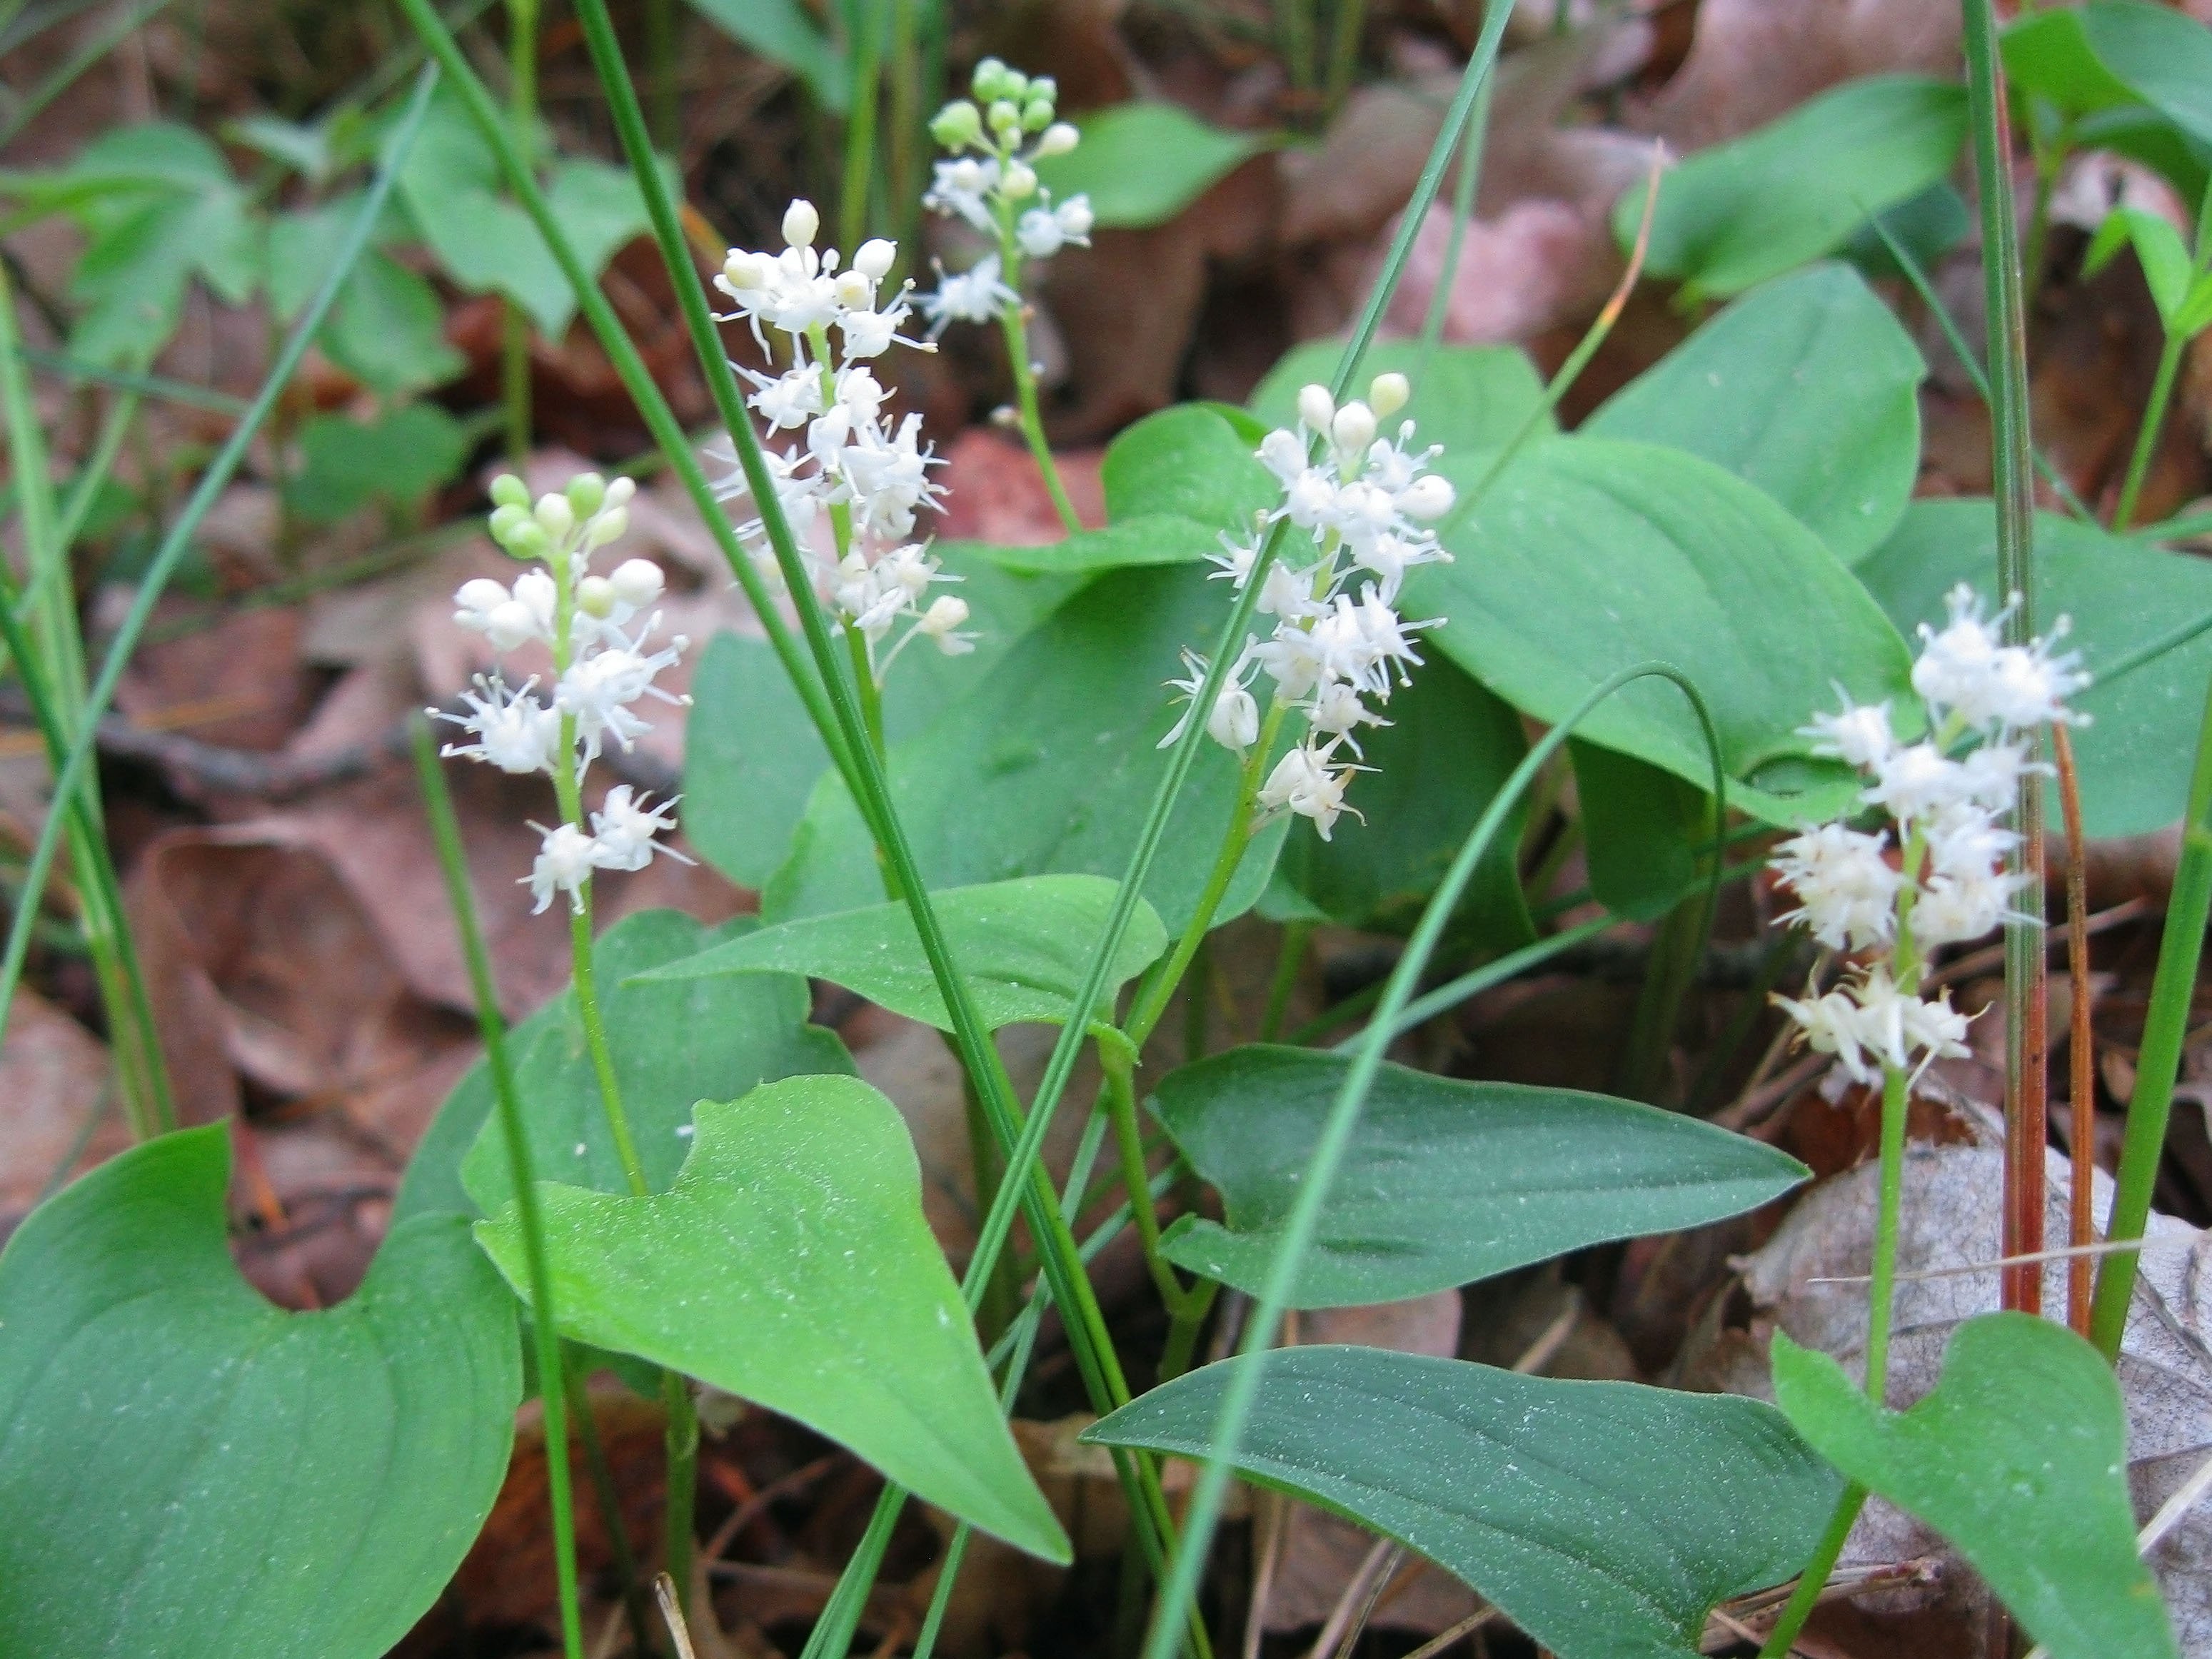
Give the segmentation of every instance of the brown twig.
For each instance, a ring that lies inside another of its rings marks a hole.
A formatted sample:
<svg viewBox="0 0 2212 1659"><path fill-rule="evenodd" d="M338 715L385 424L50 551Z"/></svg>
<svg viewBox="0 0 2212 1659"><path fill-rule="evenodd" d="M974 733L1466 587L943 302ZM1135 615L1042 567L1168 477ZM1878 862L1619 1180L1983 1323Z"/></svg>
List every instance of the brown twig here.
<svg viewBox="0 0 2212 1659"><path fill-rule="evenodd" d="M2087 915L2086 850L2076 774L2068 728L2062 723L2052 726L2054 755L2067 842L2066 891L2069 987L2069 1247L2080 1251L2094 1241L2093 1190L2095 1099L2094 1042L2091 1018L2093 994ZM2078 1335L2087 1336L2093 1282L2091 1257L2084 1253L2070 1259L2068 1272L2068 1322Z"/></svg>

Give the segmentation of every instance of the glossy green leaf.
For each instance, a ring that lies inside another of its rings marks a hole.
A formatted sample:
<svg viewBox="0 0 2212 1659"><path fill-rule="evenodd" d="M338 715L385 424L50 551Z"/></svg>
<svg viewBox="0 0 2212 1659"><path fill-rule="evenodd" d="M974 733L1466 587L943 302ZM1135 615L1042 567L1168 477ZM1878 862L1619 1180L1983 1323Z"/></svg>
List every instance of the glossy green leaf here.
<svg viewBox="0 0 2212 1659"><path fill-rule="evenodd" d="M890 746L890 786L921 866L934 890L1049 873L1123 874L1169 757L1158 746L1180 714L1164 683L1181 675L1181 650L1211 647L1228 610L1227 586L1188 566L1111 571L1082 589L1017 643L921 737ZM873 848L840 780L827 775L817 785L790 858L763 894L763 914L774 921L851 909L882 896ZM1239 790L1235 757L1210 744L1202 746L1177 800L1143 893L1171 933L1188 924L1227 830ZM1218 918L1226 921L1249 908L1266 884L1287 826L1280 817L1253 837Z"/></svg>
<svg viewBox="0 0 2212 1659"><path fill-rule="evenodd" d="M1176 514L1143 514L1098 529L1079 532L1057 541L1031 545L1007 546L973 544L974 556L1004 570L1030 574L1090 576L1108 569L1140 566L1200 562L1222 550L1223 529Z"/></svg>
<svg viewBox="0 0 2212 1659"><path fill-rule="evenodd" d="M546 1243L564 1333L605 1349L635 1354L787 1415L848 1448L915 1494L1022 1548L1062 1563L1069 1545L1013 1444L957 1285L922 1213L919 1164L898 1109L868 1085L848 1077L799 1077L763 1085L735 1101L701 1103L694 1150L667 1192L635 1199L543 1183ZM511 1212L477 1226L479 1242L513 1284L524 1280L520 1232Z"/></svg>
<svg viewBox="0 0 2212 1659"><path fill-rule="evenodd" d="M1526 354L1514 346L1438 345L1425 358L1418 341L1388 340L1374 343L1362 361L1363 377L1394 371L1408 376L1413 398L1401 413L1381 424L1393 434L1400 421L1415 421L1419 445L1442 445L1449 455L1498 450L1511 441L1543 401L1544 386ZM1296 398L1304 386L1330 383L1344 347L1341 340L1310 341L1295 347L1270 370L1249 399L1252 411L1269 427L1288 427L1297 419ZM1557 422L1548 412L1540 418L1537 433L1556 433ZM1366 381L1354 387L1353 395L1365 397Z"/></svg>
<svg viewBox="0 0 2212 1659"><path fill-rule="evenodd" d="M1712 844L1714 830L1707 793L1674 775L1625 753L1571 739L1570 745L1591 891L1609 912L1635 920L1656 921L1705 886L1709 877L1700 872L1699 850Z"/></svg>
<svg viewBox="0 0 2212 1659"><path fill-rule="evenodd" d="M1388 703L1389 724L1362 734L1365 763L1376 769L1357 778L1348 802L1362 817L1342 817L1325 842L1304 819L1292 825L1278 862L1278 878L1307 899L1321 915L1346 925L1388 931L1409 930L1483 811L1526 753L1526 737L1518 714L1440 654L1435 654ZM1534 937L1516 868L1522 814L1516 810L1478 869L1456 921L1462 939L1496 951L1516 949Z"/></svg>
<svg viewBox="0 0 2212 1659"><path fill-rule="evenodd" d="M1517 1085L1459 1081L1385 1063L1370 1091L1341 1171L1330 1189L1290 1304L1303 1309L1400 1300L1464 1284L1594 1243L1698 1225L1756 1208L1806 1178L1805 1167L1773 1148L1682 1115L1608 1097ZM1177 1069L1161 1081L1152 1107L1193 1168L1224 1194L1226 1225L1194 1215L1180 1219L1167 1234L1167 1254L1182 1267L1257 1294L1295 1200L1308 1158L1351 1063L1349 1056L1255 1044Z"/></svg>
<svg viewBox="0 0 2212 1659"><path fill-rule="evenodd" d="M804 982L787 975L760 975L711 982L633 984L632 976L698 952L754 925L745 918L714 930L672 910L649 910L626 916L599 938L594 947L595 979L619 1083L647 1179L657 1190L671 1181L690 1146L692 1108L697 1101L740 1094L762 1082L793 1075L852 1071L852 1061L835 1034L806 1024L811 1001ZM570 989L515 1026L509 1044L537 1170L570 1184L618 1191L623 1184ZM503 1145L489 1117L492 1090L481 1061L457 1085L418 1147L401 1187L395 1213L496 1212L513 1196Z"/></svg>
<svg viewBox="0 0 2212 1659"><path fill-rule="evenodd" d="M831 764L810 719L772 649L763 637L721 633L709 641L695 671L686 734L684 824L687 837L709 863L743 886L761 889L787 857L812 790ZM1026 576L998 568L990 550L971 543L939 542L933 550L970 608L974 651L951 658L918 641L892 665L883 700L886 738L895 744L921 734L951 702L972 688L1021 635L1066 597L1076 584L1066 576Z"/></svg>
<svg viewBox="0 0 2212 1659"><path fill-rule="evenodd" d="M2071 618L2064 647L2077 650L2097 681L2071 701L2093 720L2073 733L2086 832L2094 838L2148 833L2177 821L2185 805L2189 768L2212 665L2212 567L2201 558L2152 548L2071 519L2045 515L2036 520L2037 625L2046 632L2061 615ZM1989 501L1946 500L1913 502L1890 542L1859 567L1858 574L1901 629L1944 620L1946 592L1962 581L1993 598L1995 520ZM2048 803L2054 829L2060 823L2054 789Z"/></svg>
<svg viewBox="0 0 2212 1659"><path fill-rule="evenodd" d="M301 468L286 484L292 509L311 523L331 523L374 501L409 509L458 473L471 447L467 433L457 419L434 403L416 403L393 409L365 423L336 414L313 416L299 431Z"/></svg>
<svg viewBox="0 0 2212 1659"><path fill-rule="evenodd" d="M2066 115L2090 115L2132 104L2147 105L2195 140L2212 143L2212 30L2177 10L2142 0L2095 0L2079 7L2039 9L2005 30L2001 51L2008 75L2018 86L2040 95Z"/></svg>
<svg viewBox="0 0 2212 1659"><path fill-rule="evenodd" d="M1052 875L939 890L932 895L939 924L988 1028L1026 1022L1066 1023L1113 904L1118 884L1098 876ZM748 933L641 975L643 983L774 971L830 981L910 1018L950 1031L953 1026L907 906L902 902L789 921ZM1107 995L1145 969L1166 949L1167 936L1152 908L1140 900L1111 964Z"/></svg>
<svg viewBox="0 0 2212 1659"><path fill-rule="evenodd" d="M2177 1659L2179 1650L2151 1572L2138 1557L2125 1467L2128 1431L2119 1389L2108 1364L2088 1343L2061 1326L2026 1314L1996 1313L1966 1321L1952 1335L1937 1387L1905 1413L1880 1410L1832 1358L1776 1334L1771 1352L1776 1398L1793 1425L1811 1446L1851 1479L1940 1531L1990 1584L2021 1625L2057 1659Z"/></svg>
<svg viewBox="0 0 2212 1659"><path fill-rule="evenodd" d="M1691 155L1665 173L1652 223L1645 269L1651 275L1677 278L1699 295L1728 296L1832 251L1870 215L1910 199L1948 174L1959 157L1966 131L1966 92L1954 82L1905 75L1850 81L1799 106L1777 121L1744 137ZM1631 187L1614 206L1613 228L1622 247L1632 243L1642 216L1644 191Z"/></svg>
<svg viewBox="0 0 2212 1659"><path fill-rule="evenodd" d="M434 104L399 177L397 193L419 232L448 275L465 289L504 294L528 313L541 335L558 339L575 313L574 293L526 214L501 190L498 164L471 125L457 96L441 96ZM624 244L650 228L641 198L629 171L593 159L571 158L556 161L547 172L546 192L551 210L586 269L596 275Z"/></svg>
<svg viewBox="0 0 2212 1659"><path fill-rule="evenodd" d="M2094 276L2108 264L2122 246L2132 246L2155 307L2168 333L2175 331L2176 321L2188 298L2193 276L2190 254L2178 231L2166 220L2148 210L2123 204L2114 209L2100 224L2083 258L2084 275Z"/></svg>
<svg viewBox="0 0 2212 1659"><path fill-rule="evenodd" d="M1917 388L1927 372L1920 354L1885 303L1846 265L1826 264L1765 284L1734 301L1658 364L1609 399L1579 429L1587 434L1670 445L1704 457L1765 491L1849 563L1879 545L1902 514L1917 477L1921 441Z"/></svg>
<svg viewBox="0 0 2212 1659"><path fill-rule="evenodd" d="M1041 184L1060 200L1079 192L1086 194L1101 228L1140 228L1160 224L1174 217L1242 161L1278 143L1273 135L1230 131L1209 125L1175 104L1145 100L1116 105L1077 118L1082 143L1070 153L1039 160L1036 169Z"/></svg>
<svg viewBox="0 0 2212 1659"><path fill-rule="evenodd" d="M849 76L842 55L799 0L690 0L695 9L740 44L798 74L826 112L841 115L849 106Z"/></svg>
<svg viewBox="0 0 2212 1659"><path fill-rule="evenodd" d="M1175 515L1234 536L1249 533L1256 514L1271 510L1279 502L1280 485L1256 458L1257 439L1248 437L1216 406L1188 403L1157 412L1126 428L1109 443L1101 470L1109 519L1115 523L1145 515Z"/></svg>
<svg viewBox="0 0 2212 1659"><path fill-rule="evenodd" d="M428 388L456 376L467 362L445 338L443 306L428 282L384 254L372 249L364 254L345 282L319 338L329 357L373 390L389 395Z"/></svg>
<svg viewBox="0 0 2212 1659"><path fill-rule="evenodd" d="M1722 1600L1788 1579L1804 1564L1841 1485L1769 1406L1741 1397L1674 1392L1630 1383L1550 1380L1462 1362L1368 1348L1313 1346L1224 1362L1179 1377L1096 1423L1081 1438L1191 1458L1205 1455L1234 1367L1264 1362L1263 1381L1234 1467L1250 1480L1316 1504L1395 1540L1462 1578L1559 1659L1694 1659L1710 1609Z"/></svg>
<svg viewBox="0 0 2212 1659"><path fill-rule="evenodd" d="M1686 671L1708 703L1717 729L1733 807L1784 826L1825 817L1857 787L1838 763L1814 758L1800 729L1814 711L1835 707L1838 683L1860 701L1910 702L1909 660L1903 641L1848 571L1818 539L1765 495L1709 462L1674 449L1580 436L1534 445L1519 455L1483 499L1462 507L1438 527L1455 562L1413 572L1402 609L1409 617L1448 618L1425 637L1513 706L1547 723L1560 720L1606 676L1640 660L1663 659ZM1701 787L1710 787L1710 763L1695 716L1677 687L1642 680L1601 704L1578 730L1583 739L1632 754Z"/></svg>
<svg viewBox="0 0 2212 1659"><path fill-rule="evenodd" d="M492 1507L506 1471L520 1381L513 1300L453 1217L424 1218L392 1229L359 1291L336 1309L295 1315L271 1306L237 1273L227 1243L228 1132L219 1125L169 1134L127 1152L51 1199L20 1227L0 1263L0 1650L12 1655L163 1655L165 1659L375 1659L396 1644L442 1590Z"/></svg>

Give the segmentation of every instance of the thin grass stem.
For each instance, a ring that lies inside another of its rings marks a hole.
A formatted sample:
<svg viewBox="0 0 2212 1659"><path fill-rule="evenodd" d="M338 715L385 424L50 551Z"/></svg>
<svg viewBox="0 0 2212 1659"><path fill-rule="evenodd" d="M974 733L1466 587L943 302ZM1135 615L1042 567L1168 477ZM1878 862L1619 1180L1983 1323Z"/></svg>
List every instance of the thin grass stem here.
<svg viewBox="0 0 2212 1659"><path fill-rule="evenodd" d="M528 1304L542 1407L560 1618L566 1659L583 1659L568 1447L567 1382L536 1175L489 956L479 925L457 818L426 718L411 721L410 738L417 776L471 983L522 1238L530 1292Z"/></svg>
<svg viewBox="0 0 2212 1659"><path fill-rule="evenodd" d="M210 465L150 562L82 705L82 723L62 765L55 772L53 790L58 802L80 789L94 751L97 724L111 705L118 685L161 598L213 503L234 477L253 437L274 407L368 240L427 110L439 76L426 67L410 104L392 131L362 206L341 237L330 270L286 339L253 403ZM25 872L23 901L13 920L0 963L0 1032L20 983L39 906L69 814L57 811L43 826Z"/></svg>
<svg viewBox="0 0 2212 1659"><path fill-rule="evenodd" d="M2111 520L2111 528L2124 531L2132 525L2141 492L2147 480L2189 339L2177 331L2168 331L2163 343L2149 396Z"/></svg>
<svg viewBox="0 0 2212 1659"><path fill-rule="evenodd" d="M839 245L849 256L866 234L871 192L876 170L885 9L884 0L863 0L854 9L858 21L854 45L840 194Z"/></svg>
<svg viewBox="0 0 2212 1659"><path fill-rule="evenodd" d="M529 319L513 298L501 299L501 386L506 447L509 459L519 464L529 454L532 427ZM516 145L525 156L534 160L537 148L537 102L539 0L506 0L509 25L508 59L509 111Z"/></svg>
<svg viewBox="0 0 2212 1659"><path fill-rule="evenodd" d="M2078 778L2068 727L2063 723L2052 727L2053 750L2067 844L2066 887L2069 1018L2069 1246L2077 1252L2068 1262L2068 1323L2080 1336L2088 1336L2094 1265L2087 1251L2094 1245L2094 1193L2096 1072L2092 1013L2091 952L2087 920L2087 863Z"/></svg>

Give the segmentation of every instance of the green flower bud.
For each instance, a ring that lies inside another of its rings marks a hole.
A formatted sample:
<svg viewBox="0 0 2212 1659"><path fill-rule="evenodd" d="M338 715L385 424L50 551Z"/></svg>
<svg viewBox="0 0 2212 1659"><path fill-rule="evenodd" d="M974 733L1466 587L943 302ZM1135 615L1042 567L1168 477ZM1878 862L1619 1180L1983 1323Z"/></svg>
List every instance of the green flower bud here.
<svg viewBox="0 0 2212 1659"><path fill-rule="evenodd" d="M978 62L974 71L971 84L975 97L987 101L1003 96L1002 87L1009 71L1003 61L994 57L988 57Z"/></svg>
<svg viewBox="0 0 2212 1659"><path fill-rule="evenodd" d="M1003 135L1019 127L1021 120L1020 110L1011 101L1001 100L992 102L989 107L987 118L994 131Z"/></svg>
<svg viewBox="0 0 2212 1659"><path fill-rule="evenodd" d="M529 497L526 487L520 477L511 473L502 473L493 479L489 487L489 495L496 507L528 507Z"/></svg>
<svg viewBox="0 0 2212 1659"><path fill-rule="evenodd" d="M526 513L520 515L510 532L501 539L502 546L510 556L519 560L529 561L544 559L550 554L553 545L552 540L540 523Z"/></svg>
<svg viewBox="0 0 2212 1659"><path fill-rule="evenodd" d="M587 519L599 511L606 496L606 484L599 475L586 472L572 478L566 488L565 494L569 505L578 519Z"/></svg>
<svg viewBox="0 0 2212 1659"><path fill-rule="evenodd" d="M933 137L941 147L956 151L964 149L976 142L981 132L981 116L975 104L966 100L957 100L946 104L931 123L930 130Z"/></svg>
<svg viewBox="0 0 2212 1659"><path fill-rule="evenodd" d="M1031 100L1042 101L1048 104L1056 104L1057 89L1055 78L1047 76L1040 76L1029 80L1027 95Z"/></svg>
<svg viewBox="0 0 2212 1659"><path fill-rule="evenodd" d="M521 502L504 501L489 515L489 526L494 539L503 546L509 544L519 526L532 522L526 505ZM508 482L512 475L503 475L499 483Z"/></svg>
<svg viewBox="0 0 2212 1659"><path fill-rule="evenodd" d="M1022 112L1022 124L1024 131L1031 133L1042 131L1052 124L1054 112L1052 103L1041 100L1034 100L1025 106Z"/></svg>
<svg viewBox="0 0 2212 1659"><path fill-rule="evenodd" d="M562 495L549 493L538 498L533 510L536 520L549 536L556 539L565 538L575 527L576 515L568 499Z"/></svg>
<svg viewBox="0 0 2212 1659"><path fill-rule="evenodd" d="M579 608L592 617L604 619L611 614L616 601L613 586L606 578L592 575L585 577L577 584L576 597Z"/></svg>

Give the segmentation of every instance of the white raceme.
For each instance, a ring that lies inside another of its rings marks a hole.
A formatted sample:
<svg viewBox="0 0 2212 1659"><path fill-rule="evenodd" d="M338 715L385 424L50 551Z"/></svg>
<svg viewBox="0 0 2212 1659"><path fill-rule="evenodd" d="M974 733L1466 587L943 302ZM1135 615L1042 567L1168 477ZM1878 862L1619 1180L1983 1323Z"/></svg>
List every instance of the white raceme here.
<svg viewBox="0 0 2212 1659"><path fill-rule="evenodd" d="M498 672L479 677L462 698L466 714L430 713L462 728L474 740L446 745L444 755L477 760L512 774L543 773L553 777L562 800L579 799L585 774L611 741L625 749L651 729L637 706L648 698L677 707L690 701L656 684L659 675L677 662L686 642L679 635L656 649L649 643L660 618L648 611L665 590L664 573L649 559L627 559L604 577L590 572L591 554L622 535L635 485L629 478L606 483L588 473L532 504L519 478L495 480L491 533L511 556L536 562L509 586L485 577L465 582L455 595L455 621L485 639L501 655L533 645L550 652L555 670L550 694L541 697L538 676L510 689ZM625 784L610 788L589 831L573 818L539 830L542 845L526 881L541 912L562 895L579 914L595 870L641 871L659 854L690 862L655 838L674 827L672 802L650 807Z"/></svg>
<svg viewBox="0 0 2212 1659"><path fill-rule="evenodd" d="M1861 830L1842 821L1811 827L1779 844L1770 865L1798 903L1790 915L1831 950L1867 957L1838 988L1802 1000L1776 997L1814 1051L1833 1054L1850 1078L1871 1084L1886 1067L1904 1072L1938 1056L1964 1054L1967 1018L1919 990L1928 951L1984 937L2014 916L2009 904L2027 877L2005 867L2020 836L2003 822L2022 775L2031 769L2034 730L2052 721L2080 722L2065 701L2089 683L2074 655L2055 655L2051 645L2067 628L2063 618L2049 638L2007 646L2000 631L2012 605L1987 618L1974 592L1962 585L1948 596L1946 626L1921 628L1922 649L1911 672L1928 736L1908 744L1897 738L1889 703L1844 704L1838 713L1816 714L1803 730L1818 752L1843 760L1868 780L1856 801L1887 820L1881 830Z"/></svg>

